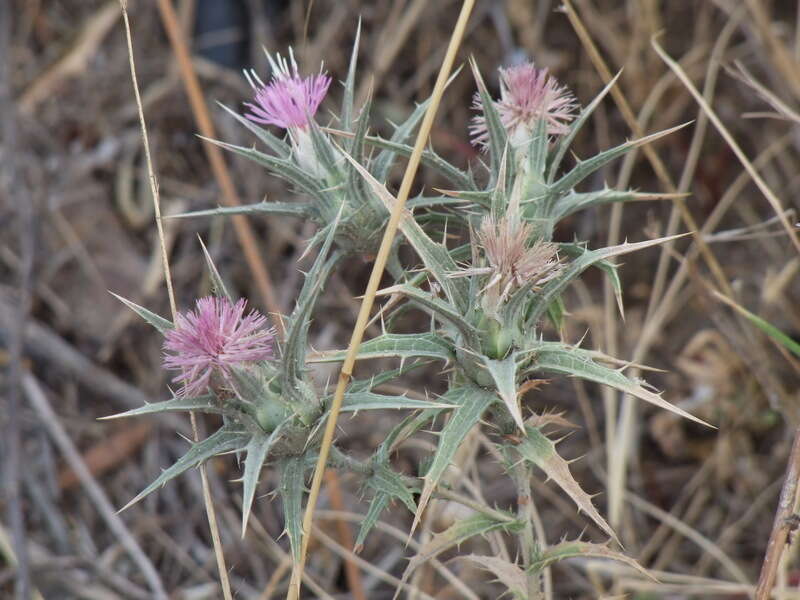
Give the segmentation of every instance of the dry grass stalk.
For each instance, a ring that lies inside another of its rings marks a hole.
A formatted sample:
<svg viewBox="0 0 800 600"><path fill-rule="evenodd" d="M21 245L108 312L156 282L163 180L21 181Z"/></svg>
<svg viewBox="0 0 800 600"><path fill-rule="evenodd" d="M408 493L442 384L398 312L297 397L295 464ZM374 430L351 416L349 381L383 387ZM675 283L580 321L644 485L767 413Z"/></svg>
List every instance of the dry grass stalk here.
<svg viewBox="0 0 800 600"><path fill-rule="evenodd" d="M177 310L170 272L160 208L158 184L151 159L148 136L137 79L133 54L132 39L127 9L127 0L120 0L124 20L128 53L132 80L139 117L155 213L158 236L161 245L163 266L173 321L177 314ZM212 538L223 594L226 600L232 600L232 595L214 508L205 465L199 465L201 478L204 503ZM195 441L199 440L195 412L190 413L192 429Z"/></svg>

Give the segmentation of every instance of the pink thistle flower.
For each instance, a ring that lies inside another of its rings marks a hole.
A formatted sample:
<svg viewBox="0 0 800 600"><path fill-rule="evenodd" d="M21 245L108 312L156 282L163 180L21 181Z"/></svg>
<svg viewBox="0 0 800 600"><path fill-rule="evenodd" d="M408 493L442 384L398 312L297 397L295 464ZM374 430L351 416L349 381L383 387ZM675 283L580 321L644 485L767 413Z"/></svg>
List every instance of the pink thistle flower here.
<svg viewBox="0 0 800 600"><path fill-rule="evenodd" d="M296 62L290 49L290 58L288 62L279 55L274 59L268 55L273 74L272 81L268 84L264 84L253 71L244 74L255 91L255 104L247 102L244 104L251 110L244 115L252 121L263 124L276 126L289 130L306 128L313 117L326 94L332 79L323 72L304 78L300 76Z"/></svg>
<svg viewBox="0 0 800 600"><path fill-rule="evenodd" d="M182 384L178 396L193 397L204 393L210 385L212 375L215 371L221 373L227 380L232 374L232 368L259 361L272 359L273 355L274 330L267 327L267 319L255 310L244 316L246 300L241 299L234 304L227 299L210 296L197 300L195 310L177 315L174 329L166 331L164 345L164 368L181 370L181 374L174 378L173 382Z"/></svg>
<svg viewBox="0 0 800 600"><path fill-rule="evenodd" d="M494 105L512 141L524 142L529 138L538 120L543 118L547 120L547 134L552 135L565 135L569 130L567 123L575 118L574 111L577 107L574 97L566 87L559 85L556 79L549 76L547 69L536 69L532 62L522 65L500 70L501 98ZM484 114L474 117L470 130L473 145L481 146L485 151L489 141L489 135ZM480 96L476 93L473 108L482 112L483 108Z"/></svg>

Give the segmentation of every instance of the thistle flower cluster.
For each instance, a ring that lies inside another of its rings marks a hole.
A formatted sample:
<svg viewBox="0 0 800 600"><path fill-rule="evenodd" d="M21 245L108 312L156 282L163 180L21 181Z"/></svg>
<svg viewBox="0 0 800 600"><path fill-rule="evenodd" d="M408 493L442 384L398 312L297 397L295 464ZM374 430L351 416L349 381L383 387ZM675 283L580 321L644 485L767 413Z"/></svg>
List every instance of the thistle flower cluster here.
<svg viewBox="0 0 800 600"><path fill-rule="evenodd" d="M484 174L451 164L428 148L423 162L452 184L448 194L413 198L399 225L404 239L416 253L423 267L402 265L395 245L389 263L394 283L378 293L389 298L385 332L361 345L358 359L397 357L399 368L350 383L343 411L392 409L416 412L398 423L365 463L332 446L332 466L355 470L371 493L370 506L355 544L361 545L383 511L396 499L414 514L413 530L468 433L483 423L520 489L527 488L533 467L543 470L612 539L616 535L572 475L545 427L560 424L542 414L545 402L540 392L530 404L522 397L545 377L570 376L598 383L697 421L618 369L617 360L547 336L546 318L559 329L566 313L562 294L587 268L597 268L610 277L617 296L622 294L612 257L659 244L668 238L594 249L579 243L555 243L551 236L559 220L580 210L639 197L631 190L575 191L576 187L604 165L664 133L622 144L565 168L570 143L610 87L579 112L575 98L546 71L529 64L500 70L500 99L493 98L474 64L479 114L470 127L471 138L489 154ZM187 409L224 415L222 426L148 486L135 501L200 462L222 452L245 451L242 512L244 528L264 464L278 470L287 531L294 558L298 560L302 501L309 468L318 452L319 436L332 397L307 377L313 363L342 361L345 350L308 353L307 337L316 302L332 272L353 256L370 256L395 199L384 185L396 158L412 154L407 142L428 104L421 104L388 140L368 135L370 100L355 114L353 102L357 53L354 48L336 126L323 130L314 119L332 81L324 72L303 78L293 56L270 58L272 78L267 85L253 72L247 74L255 95L243 115L227 110L261 142L261 149L217 143L248 158L292 184L300 197L296 202L265 202L240 208L192 213L186 216L259 213L312 219L320 228L311 243L320 249L287 322L286 339L277 342L263 315L245 312L245 300L232 302L214 264L206 261L219 296L199 299L194 310L178 315L174 324L128 301L129 305L164 334L164 367L180 371L174 381L182 386L174 398L124 415ZM435 545L440 552L470 537L494 530L519 534L523 564L548 564L562 555L561 544L544 551L529 543L533 536L526 510L514 515L493 508L459 523L457 532L443 532ZM374 388L432 360L447 363L447 392L433 402L379 393ZM398 473L391 464L391 450L407 438L442 421L438 417L448 414L424 475L417 478ZM411 306L429 313L434 327L413 334L392 332L392 313ZM537 581L518 564L502 564L503 581ZM443 240L452 238L453 224L472 243L452 248ZM602 556L633 562L602 545ZM519 599L537 592L512 588L508 590ZM580 554L601 548L577 541ZM284 139L259 125L273 126L286 131ZM448 236L441 230L441 213L448 213ZM406 579L417 564L412 561L402 579Z"/></svg>

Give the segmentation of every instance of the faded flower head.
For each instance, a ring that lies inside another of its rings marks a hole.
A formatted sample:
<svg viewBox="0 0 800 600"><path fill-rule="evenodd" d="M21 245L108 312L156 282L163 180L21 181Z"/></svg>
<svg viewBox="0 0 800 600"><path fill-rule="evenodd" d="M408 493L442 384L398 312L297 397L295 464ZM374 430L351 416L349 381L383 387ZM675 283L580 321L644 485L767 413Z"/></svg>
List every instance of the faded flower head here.
<svg viewBox="0 0 800 600"><path fill-rule="evenodd" d="M566 123L573 119L577 105L571 92L565 87L559 85L556 79L550 76L547 69L536 69L532 62L522 65L500 70L501 98L494 105L512 141L523 142L529 138L538 120L544 118L547 122L547 134L552 135L562 135L570 131ZM488 143L489 135L484 115L478 115L473 120L470 131L473 136L472 143L485 149ZM480 96L476 94L473 109L482 111L483 107Z"/></svg>
<svg viewBox="0 0 800 600"><path fill-rule="evenodd" d="M177 395L191 397L205 393L210 383L212 374L216 371L226 377L230 377L232 368L259 361L271 359L273 355L274 330L268 327L266 317L254 310L244 316L246 300L241 299L234 304L226 298L207 296L197 301L195 310L176 315L175 328L166 332L164 344L164 364L167 369L178 369L182 371L173 381L183 385Z"/></svg>
<svg viewBox="0 0 800 600"><path fill-rule="evenodd" d="M320 70L319 74L301 78L293 54L290 49L289 62L278 54L275 59L268 55L273 74L272 81L268 84L264 84L254 71L244 73L255 92L255 103L244 103L252 111L245 115L248 119L261 124L274 125L291 131L296 128L305 129L324 98L332 79Z"/></svg>
<svg viewBox="0 0 800 600"><path fill-rule="evenodd" d="M522 221L513 207L506 215L498 219L491 215L484 217L477 235L478 245L483 249L488 265L483 267L471 267L452 275L458 277L487 275L490 279L483 289L485 307L494 312L506 299L512 291L526 284L543 283L553 278L560 269L556 244L540 240L530 243L533 233L532 225Z"/></svg>

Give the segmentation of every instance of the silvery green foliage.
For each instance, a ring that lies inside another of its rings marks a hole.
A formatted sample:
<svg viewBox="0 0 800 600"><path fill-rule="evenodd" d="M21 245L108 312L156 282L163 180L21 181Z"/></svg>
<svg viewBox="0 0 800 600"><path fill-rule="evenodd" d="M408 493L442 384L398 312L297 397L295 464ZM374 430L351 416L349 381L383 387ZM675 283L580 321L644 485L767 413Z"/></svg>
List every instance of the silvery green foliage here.
<svg viewBox="0 0 800 600"><path fill-rule="evenodd" d="M544 339L543 319L548 317L558 325L565 314L562 293L589 267L599 268L610 278L621 309L621 288L616 265L608 259L669 241L672 237L593 249L582 243L554 244L551 237L559 220L588 207L655 196L624 190L575 191L589 175L638 146L668 134L670 130L625 143L563 169L570 144L611 87L614 80L575 118L566 134L556 140L549 136L544 118L536 122L528 138L510 140L482 78L473 64L488 134L486 176L453 166L428 148L422 164L438 172L454 188L445 195L412 198L399 223L402 234L424 265L422 272L403 269L397 259L391 263L395 283L379 292L387 301L386 327L382 335L362 343L358 359L395 357L401 362L398 368L349 385L343 411L395 408L413 411L401 419L367 461L358 461L333 446L331 465L359 473L370 502L355 544L359 548L386 508L400 504L414 514L413 531L465 437L483 422L510 471L516 465L539 469L556 484L614 541L616 535L570 472L568 461L560 456L541 406L523 406L520 396L541 377L567 376L600 383L695 421L699 421L617 367L623 362L568 343ZM273 465L280 476L286 530L296 559L300 547L301 515L306 478L314 462L330 398L308 378L309 362L341 362L344 349L307 355L307 338L315 304L330 274L349 256L375 253L381 232L396 199L384 186L396 157L412 154L407 142L428 104L419 105L388 140L368 135L370 100L354 115L356 43L345 83L337 137L311 121L310 134L319 170L301 169L289 143L227 108L270 152L215 142L253 160L290 183L303 198L290 202L266 202L239 208L195 212L192 216L227 214L289 215L317 222L321 247L290 316L278 359L237 371L235 390L224 399L211 394L195 398L177 397L116 416L190 410L223 415L223 426L205 440L198 442L131 502L135 502L173 478L213 456L228 452L243 452L243 529L246 525L263 465ZM528 597L527 581L557 559L586 555L607 557L638 565L605 546L574 540L523 557L528 570L493 557L469 557L493 573L514 598ZM527 525L517 516L494 510L476 514L434 537L408 566L404 580L421 561L490 531L521 532ZM447 365L447 392L431 401L377 394L373 388L431 361ZM437 448L416 477L403 476L391 468L391 453L402 441L431 426L438 427ZM430 329L410 335L392 331L392 317L411 307L427 312L431 317ZM448 218L470 236L470 244L448 248L438 219L429 218L432 210L440 213L456 206ZM123 299L127 305L162 332L173 325L167 320ZM207 253L207 262L217 294L229 294Z"/></svg>

